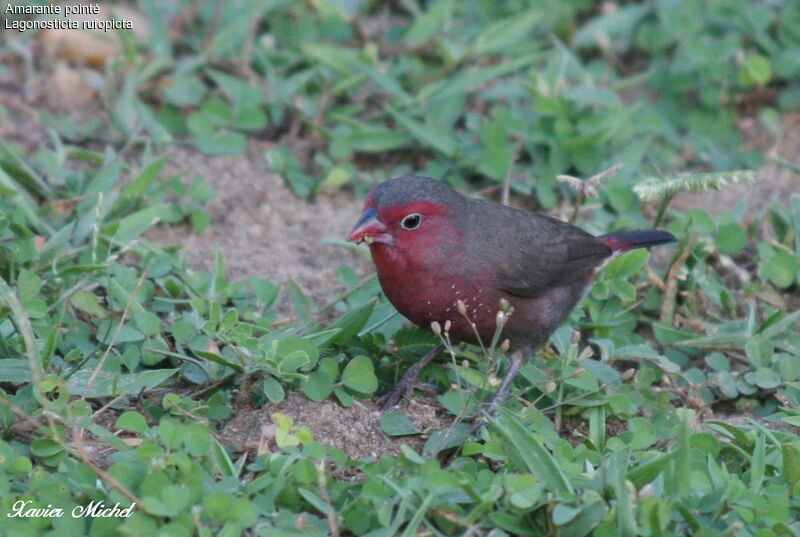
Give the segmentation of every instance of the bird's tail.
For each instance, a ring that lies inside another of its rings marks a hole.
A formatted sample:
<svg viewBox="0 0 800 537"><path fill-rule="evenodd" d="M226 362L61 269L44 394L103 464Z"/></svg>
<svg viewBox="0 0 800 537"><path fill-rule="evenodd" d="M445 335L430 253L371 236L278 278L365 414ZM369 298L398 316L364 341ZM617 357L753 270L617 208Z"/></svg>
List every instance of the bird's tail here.
<svg viewBox="0 0 800 537"><path fill-rule="evenodd" d="M677 238L669 232L657 230L640 230L638 231L624 231L603 235L598 238L612 250L622 252L634 249L651 247L656 245L675 242Z"/></svg>

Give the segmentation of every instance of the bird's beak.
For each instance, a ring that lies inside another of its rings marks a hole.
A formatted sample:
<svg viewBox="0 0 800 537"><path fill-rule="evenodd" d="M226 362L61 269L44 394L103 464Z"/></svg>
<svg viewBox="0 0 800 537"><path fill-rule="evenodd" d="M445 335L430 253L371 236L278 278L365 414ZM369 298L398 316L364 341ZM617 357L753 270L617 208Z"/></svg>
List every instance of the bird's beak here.
<svg viewBox="0 0 800 537"><path fill-rule="evenodd" d="M390 244L394 241L391 234L387 232L387 227L378 218L377 211L373 208L369 208L364 211L347 237L348 241L357 243L364 242L370 244L374 242Z"/></svg>

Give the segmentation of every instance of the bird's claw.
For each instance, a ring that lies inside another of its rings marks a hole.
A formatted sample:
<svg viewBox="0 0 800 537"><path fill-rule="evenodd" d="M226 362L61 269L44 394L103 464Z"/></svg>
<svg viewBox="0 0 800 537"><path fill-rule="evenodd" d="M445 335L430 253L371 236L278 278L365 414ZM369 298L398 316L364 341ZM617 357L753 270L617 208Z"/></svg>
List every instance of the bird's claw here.
<svg viewBox="0 0 800 537"><path fill-rule="evenodd" d="M404 396L411 393L416 388L431 393L436 393L436 387L432 384L415 380L408 382L402 379L387 393L377 398L376 401L381 412L385 412L395 406L400 400Z"/></svg>
<svg viewBox="0 0 800 537"><path fill-rule="evenodd" d="M399 401L411 388L401 381L396 384L389 392L377 398L376 402L380 411L385 412L396 405Z"/></svg>
<svg viewBox="0 0 800 537"><path fill-rule="evenodd" d="M432 349L406 371L400 381L387 393L377 399L380 411L383 412L395 406L404 395L412 391L414 387L420 387L425 390L436 392L436 388L429 384L421 383L417 380L419 372L438 354L445 348L441 343Z"/></svg>

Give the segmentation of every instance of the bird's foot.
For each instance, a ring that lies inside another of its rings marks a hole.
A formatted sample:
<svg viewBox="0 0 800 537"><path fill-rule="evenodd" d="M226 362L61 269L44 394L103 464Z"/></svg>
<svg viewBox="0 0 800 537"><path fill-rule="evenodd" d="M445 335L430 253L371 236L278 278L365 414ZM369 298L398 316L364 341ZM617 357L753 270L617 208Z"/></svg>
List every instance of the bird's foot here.
<svg viewBox="0 0 800 537"><path fill-rule="evenodd" d="M521 351L513 352L511 363L502 381L500 386L491 399L488 405L481 414L477 414L477 419L470 430L470 434L477 432L481 427L487 423L486 418L495 416L498 409L505 401L509 396L511 388L511 384L519 369L525 361L525 354Z"/></svg>
<svg viewBox="0 0 800 537"><path fill-rule="evenodd" d="M487 425L487 418L495 417L498 410L502 404L507 399L509 392L508 385L494 394L487 407L481 411L476 412L466 417L464 421L473 421L472 425L466 433L470 435L477 433L483 426Z"/></svg>
<svg viewBox="0 0 800 537"><path fill-rule="evenodd" d="M485 411L486 415L494 417L496 413L498 408L504 403L508 396L510 392L510 382L500 388L493 396L490 401L488 406Z"/></svg>
<svg viewBox="0 0 800 537"><path fill-rule="evenodd" d="M437 355L445 348L443 344L439 344L425 355L416 363L407 370L399 382L393 387L391 391L377 399L380 411L383 412L395 406L404 395L411 392L417 387L435 392L435 388L428 384L420 383L417 379L420 371Z"/></svg>
<svg viewBox="0 0 800 537"><path fill-rule="evenodd" d="M415 388L431 393L437 393L436 387L432 384L419 381L416 378L407 380L403 378L390 391L376 399L380 411L385 412L393 407L406 395L412 393Z"/></svg>

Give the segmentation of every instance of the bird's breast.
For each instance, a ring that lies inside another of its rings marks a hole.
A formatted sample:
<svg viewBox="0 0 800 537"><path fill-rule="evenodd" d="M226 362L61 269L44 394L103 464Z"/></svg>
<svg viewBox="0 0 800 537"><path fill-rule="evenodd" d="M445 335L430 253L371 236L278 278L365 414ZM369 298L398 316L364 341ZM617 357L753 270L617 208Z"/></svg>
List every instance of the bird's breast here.
<svg viewBox="0 0 800 537"><path fill-rule="evenodd" d="M432 322L437 321L443 329L448 326L451 340L478 343L477 333L485 344L489 343L496 326L496 320L501 295L494 285L488 272L476 270L468 264L457 250L443 250L432 256L409 256L390 245L373 244L371 251L382 289L389 300L401 314L422 328L430 329Z"/></svg>

